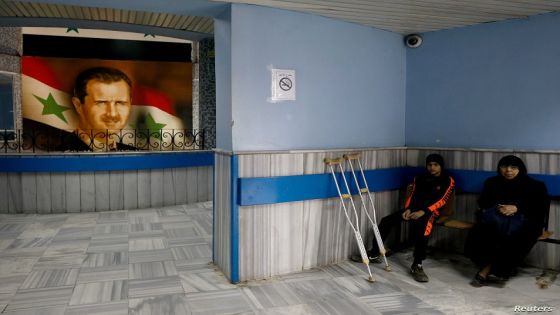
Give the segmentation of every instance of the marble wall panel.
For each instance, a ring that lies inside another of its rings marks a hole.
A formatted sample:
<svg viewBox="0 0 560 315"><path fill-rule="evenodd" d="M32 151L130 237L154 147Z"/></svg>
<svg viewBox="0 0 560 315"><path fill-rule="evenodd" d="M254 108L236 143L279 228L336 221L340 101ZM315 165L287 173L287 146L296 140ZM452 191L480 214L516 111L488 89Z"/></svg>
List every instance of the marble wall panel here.
<svg viewBox="0 0 560 315"><path fill-rule="evenodd" d="M129 172L125 172L124 175L123 198L124 196L124 209L135 209L139 208L139 189L138 184L139 186L138 173L135 171L131 171Z"/></svg>
<svg viewBox="0 0 560 315"><path fill-rule="evenodd" d="M245 207L239 208L239 249L240 280L268 278L281 274L298 271L320 265L332 264L347 259L353 253L358 251L354 235L338 198ZM261 177L329 173L330 169L325 166L324 158L336 158L348 153L361 152L362 156L361 162L364 169L370 169L405 166L407 153L401 147L393 149L375 149L359 151L353 150L345 151L341 150L329 151L285 153L260 153L239 155L239 177ZM373 195L375 207L383 209L381 215L398 209L399 192L383 192ZM360 199L357 195L354 199L358 214L361 234L371 245L371 227L362 208ZM348 210L353 211L349 203Z"/></svg>
<svg viewBox="0 0 560 315"><path fill-rule="evenodd" d="M81 172L80 175L80 202L81 212L95 212L95 180L93 172Z"/></svg>
<svg viewBox="0 0 560 315"><path fill-rule="evenodd" d="M52 206L51 197L51 179L49 173L36 173L37 187L37 213L51 213Z"/></svg>
<svg viewBox="0 0 560 315"><path fill-rule="evenodd" d="M213 262L223 271L227 278L231 279L231 155L223 153L216 153L215 158L213 179L214 187L214 199L213 228L214 232L213 239Z"/></svg>
<svg viewBox="0 0 560 315"><path fill-rule="evenodd" d="M155 207L163 205L164 195L164 187L166 204L171 205L200 202L211 200L213 192L212 179L212 166L163 170L141 170L100 172L35 173L31 172L19 173L0 173L0 196L6 202L0 202L0 213L58 213L103 211ZM188 185L197 187L191 199L187 199Z"/></svg>
<svg viewBox="0 0 560 315"><path fill-rule="evenodd" d="M109 182L110 178L108 170L103 172L96 172L94 176L95 178L95 191L96 211L108 211L110 208L109 199L110 189Z"/></svg>

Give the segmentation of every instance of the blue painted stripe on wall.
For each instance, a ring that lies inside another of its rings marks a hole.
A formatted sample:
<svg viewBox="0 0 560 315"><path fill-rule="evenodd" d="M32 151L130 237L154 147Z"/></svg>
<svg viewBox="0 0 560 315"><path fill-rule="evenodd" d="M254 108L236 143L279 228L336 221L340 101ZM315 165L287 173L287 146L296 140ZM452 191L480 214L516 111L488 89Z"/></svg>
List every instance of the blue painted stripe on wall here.
<svg viewBox="0 0 560 315"><path fill-rule="evenodd" d="M230 247L231 255L231 282L235 284L239 282L239 223L238 202L237 198L238 194L238 156L232 154L231 161L231 230L231 238L230 236L231 244L231 249Z"/></svg>
<svg viewBox="0 0 560 315"><path fill-rule="evenodd" d="M84 155L76 156L70 155L50 156L42 156L38 155L30 156L25 155L13 156L0 156L0 172L74 172L97 171L130 170L141 169L193 167L202 166L212 166L214 163L214 157L213 152L181 152L179 153L119 155Z"/></svg>
<svg viewBox="0 0 560 315"><path fill-rule="evenodd" d="M329 198L338 196L332 175L328 174L315 174L313 175L303 175L272 177L246 178L239 178L239 191L238 202L240 206L246 206ZM413 177L423 172L424 168L420 167L404 167L400 168L377 169L365 171L366 178L370 191L374 192L401 189L411 182ZM492 171L462 170L449 170L449 174L454 177L457 187L461 192L470 193L480 193L487 178L497 174ZM546 185L551 196L560 196L560 175L529 174L534 178L543 181ZM351 175L347 172L347 177L352 193L356 195L357 191ZM337 178L343 192L345 191L340 173ZM360 186L363 186L360 179Z"/></svg>
<svg viewBox="0 0 560 315"><path fill-rule="evenodd" d="M312 175L302 175L259 178L239 178L239 205L243 206L287 202L317 199L329 198L338 196L334 181L331 174L316 174ZM371 191L380 191L397 189L401 188L406 181L407 173L414 169L412 168L388 168L386 169L380 169L364 171L368 185ZM357 192L352 176L350 172L346 172L346 177L353 195ZM341 186L341 191L344 193L346 189L342 180L342 175L338 173L337 180ZM360 184L363 188L363 184L360 178Z"/></svg>

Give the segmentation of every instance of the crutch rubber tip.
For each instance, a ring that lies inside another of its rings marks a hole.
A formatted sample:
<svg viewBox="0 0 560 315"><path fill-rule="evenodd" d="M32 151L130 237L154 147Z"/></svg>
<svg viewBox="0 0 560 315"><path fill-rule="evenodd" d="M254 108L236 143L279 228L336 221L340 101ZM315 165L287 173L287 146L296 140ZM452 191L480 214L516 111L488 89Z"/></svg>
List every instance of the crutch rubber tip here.
<svg viewBox="0 0 560 315"><path fill-rule="evenodd" d="M367 280L369 282L374 283L375 281L373 277L371 276L369 276Z"/></svg>

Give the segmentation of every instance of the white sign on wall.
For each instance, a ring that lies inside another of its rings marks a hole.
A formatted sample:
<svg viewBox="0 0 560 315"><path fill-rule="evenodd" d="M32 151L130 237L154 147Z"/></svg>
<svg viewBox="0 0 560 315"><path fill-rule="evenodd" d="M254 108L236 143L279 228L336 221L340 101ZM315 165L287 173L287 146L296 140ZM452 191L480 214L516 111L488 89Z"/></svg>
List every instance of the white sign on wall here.
<svg viewBox="0 0 560 315"><path fill-rule="evenodd" d="M296 79L295 70L281 69L271 69L272 75L272 93L271 100L275 101L296 100Z"/></svg>

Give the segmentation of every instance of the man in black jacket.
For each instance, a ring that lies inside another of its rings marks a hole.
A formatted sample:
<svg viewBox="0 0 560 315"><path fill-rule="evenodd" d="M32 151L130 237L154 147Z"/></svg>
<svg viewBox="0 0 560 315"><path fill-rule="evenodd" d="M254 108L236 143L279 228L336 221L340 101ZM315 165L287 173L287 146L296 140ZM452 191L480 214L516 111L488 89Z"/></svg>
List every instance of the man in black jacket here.
<svg viewBox="0 0 560 315"><path fill-rule="evenodd" d="M422 266L422 262L426 257L426 249L435 219L440 215L439 210L444 207L453 193L455 185L453 178L444 172L444 161L442 156L438 154L431 154L426 157L426 173L415 177L412 186L412 192L408 197L405 203L404 208L383 218L379 224L379 228L382 239L385 241L393 228L401 224L401 222L406 221L410 223L410 230L409 239L415 246L413 255L414 261L411 267L411 272L414 279L419 282L427 282L429 279L423 270ZM379 261L379 249L374 239L372 249L368 254L370 261Z"/></svg>

